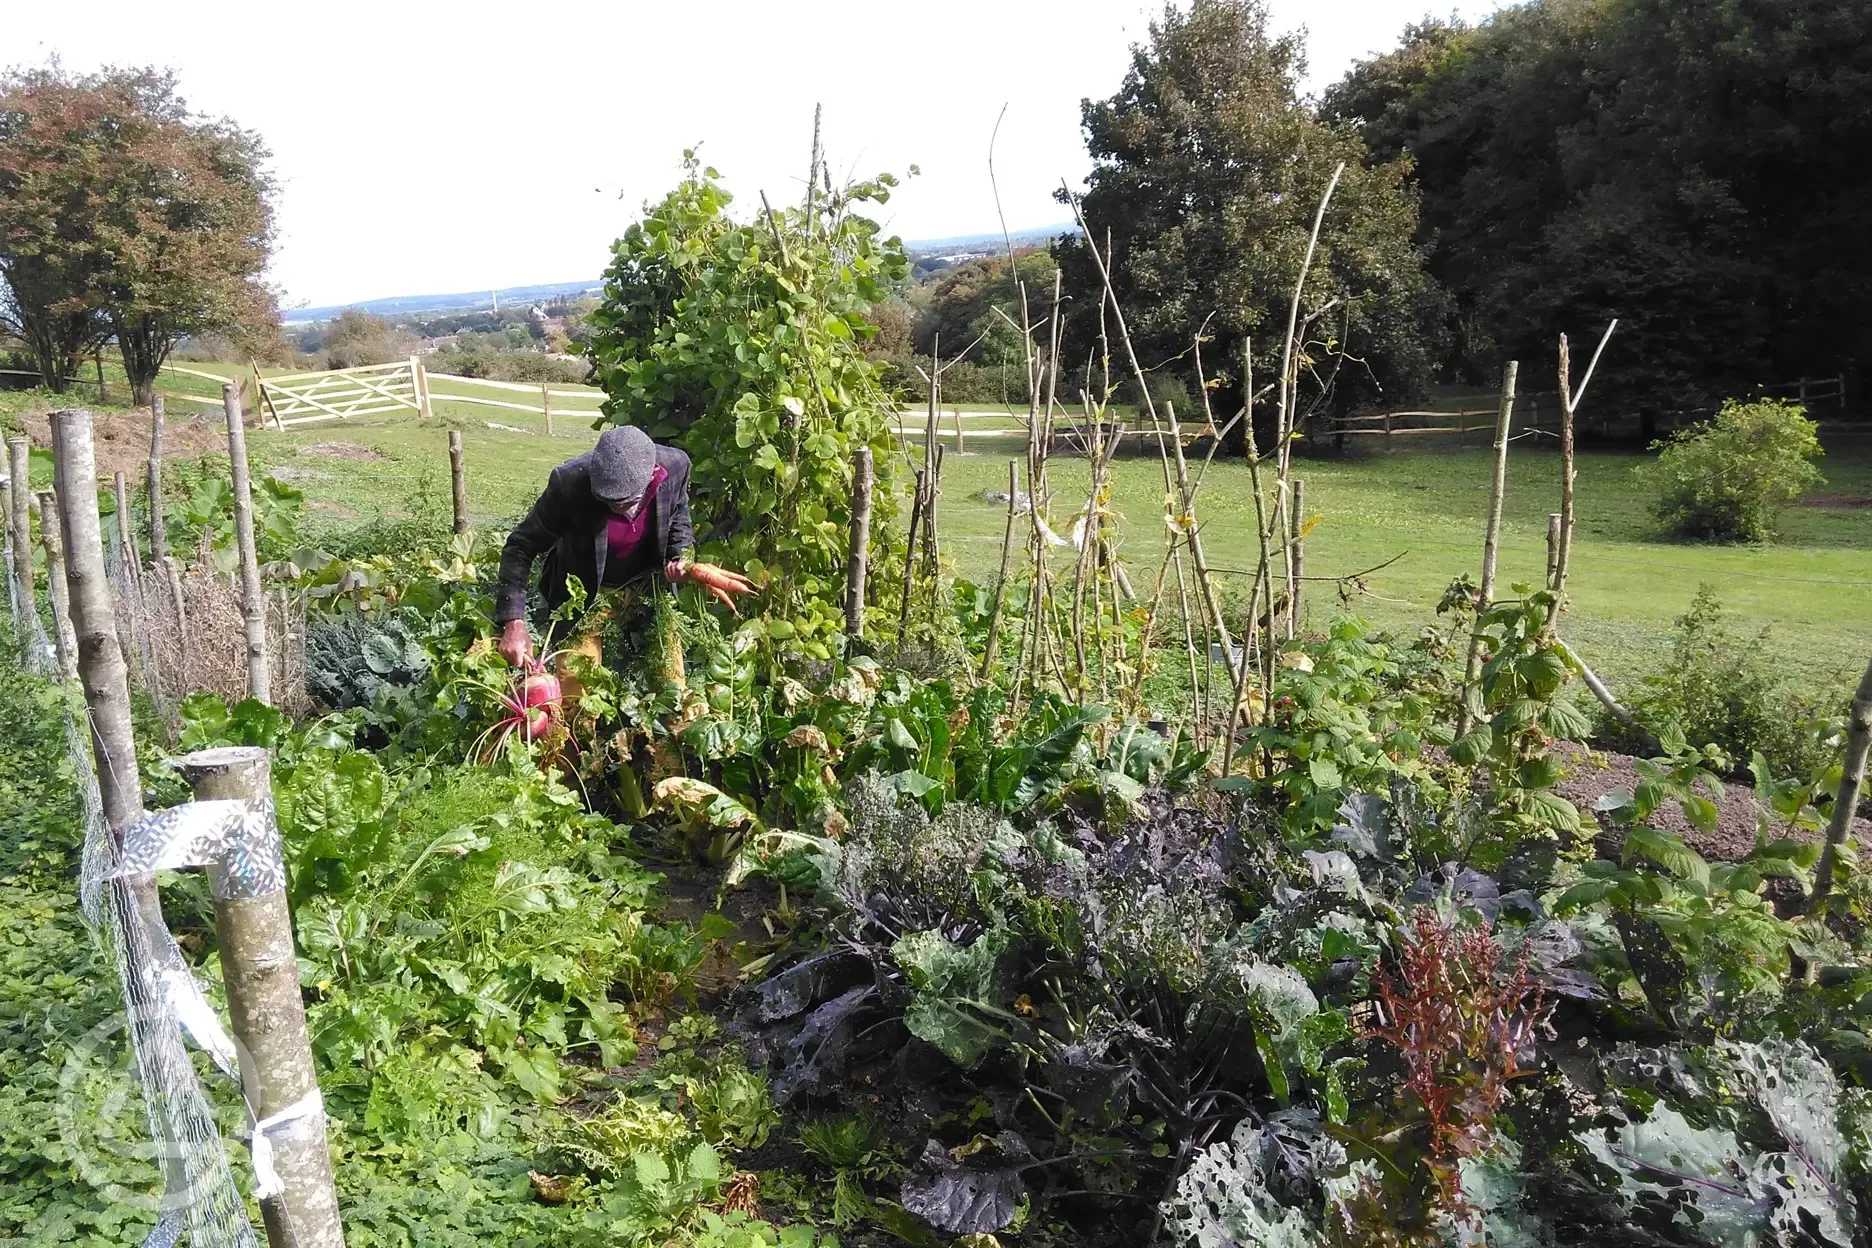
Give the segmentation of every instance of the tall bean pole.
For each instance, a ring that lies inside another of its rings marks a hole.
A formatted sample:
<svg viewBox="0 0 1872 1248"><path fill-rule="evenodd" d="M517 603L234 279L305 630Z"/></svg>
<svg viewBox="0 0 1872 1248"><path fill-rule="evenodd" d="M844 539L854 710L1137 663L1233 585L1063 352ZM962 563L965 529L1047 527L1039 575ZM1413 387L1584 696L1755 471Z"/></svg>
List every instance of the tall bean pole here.
<svg viewBox="0 0 1872 1248"><path fill-rule="evenodd" d="M1822 852L1816 870L1814 893L1808 905L1809 912L1819 912L1832 889L1840 849L1850 829L1867 775L1868 757L1872 755L1872 662L1869 662L1850 706L1848 732L1841 779Z"/></svg>
<svg viewBox="0 0 1872 1248"><path fill-rule="evenodd" d="M1011 573L1017 511L1019 462L1011 459L1008 464L1008 503L999 574L997 579L984 653L979 675L982 680L991 679L999 647L1000 631Z"/></svg>
<svg viewBox="0 0 1872 1248"><path fill-rule="evenodd" d="M55 624L54 637L58 665L62 679L69 682L77 679L78 644L74 629L65 570L65 557L56 489L37 492L40 514L40 541L46 557L48 585Z"/></svg>
<svg viewBox="0 0 1872 1248"><path fill-rule="evenodd" d="M250 696L269 705L272 700L265 599L261 581L255 540L249 467L244 438L244 427L238 395L232 383L224 383L223 397L228 433L236 533L239 554L242 590L242 607Z"/></svg>
<svg viewBox="0 0 1872 1248"><path fill-rule="evenodd" d="M151 434L146 483L149 526L149 541L152 565L160 565L168 553L166 526L162 496L161 473L165 413L163 396L157 393L152 400Z"/></svg>
<svg viewBox="0 0 1872 1248"><path fill-rule="evenodd" d="M1504 370L1495 434L1493 470L1485 533L1484 555L1476 608L1478 621L1472 633L1465 669L1464 684L1466 688L1476 680L1480 667L1483 641L1479 621L1481 615L1492 606L1505 492L1506 472L1519 361L1509 360ZM1466 705L1458 714L1458 731L1466 734L1472 723Z"/></svg>
<svg viewBox="0 0 1872 1248"><path fill-rule="evenodd" d="M853 455L853 499L845 605L847 636L855 639L864 637L866 586L875 478L872 453L870 447L859 447Z"/></svg>
<svg viewBox="0 0 1872 1248"><path fill-rule="evenodd" d="M25 609L30 612L37 612L34 566L31 549L31 520L32 494L30 480L30 442L22 436L8 439L10 477L12 484L10 519L14 537L13 549L14 573L18 581Z"/></svg>

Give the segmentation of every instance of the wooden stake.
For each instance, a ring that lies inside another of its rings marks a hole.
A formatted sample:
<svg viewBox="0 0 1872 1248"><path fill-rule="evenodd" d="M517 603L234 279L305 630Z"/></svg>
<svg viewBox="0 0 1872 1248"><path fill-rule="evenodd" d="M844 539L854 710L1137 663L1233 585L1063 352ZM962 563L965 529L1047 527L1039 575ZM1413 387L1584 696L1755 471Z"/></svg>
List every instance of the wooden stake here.
<svg viewBox="0 0 1872 1248"><path fill-rule="evenodd" d="M30 482L30 444L27 438L21 436L8 439L10 478L12 485L10 520L14 538L13 549L14 573L19 583L25 610L37 612L34 568L31 550L31 524L32 492Z"/></svg>
<svg viewBox="0 0 1872 1248"><path fill-rule="evenodd" d="M459 431L451 430L448 435L448 450L450 462L453 515L453 532L457 535L466 534L469 528L467 506L465 463L462 436Z"/></svg>
<svg viewBox="0 0 1872 1248"><path fill-rule="evenodd" d="M282 879L249 885L224 871L214 876L216 934L232 1029L238 1045L242 1083L251 1114L264 1121L318 1097L318 1087L303 1005L291 918ZM281 1123L267 1133L283 1192L260 1203L269 1244L276 1248L341 1248L344 1242L329 1155L325 1113L314 1107ZM256 747L226 747L187 754L178 765L198 801L235 801L270 812L270 766L267 750ZM279 832L269 813L261 819L259 835L272 841L253 848L257 857L279 860Z"/></svg>
<svg viewBox="0 0 1872 1248"><path fill-rule="evenodd" d="M72 619L56 490L37 492L40 515L40 541L46 557L48 585L55 623L54 636L58 663L62 679L74 682L78 676L77 660L78 644Z"/></svg>
<svg viewBox="0 0 1872 1248"><path fill-rule="evenodd" d="M1575 472L1575 401L1570 389L1570 357L1567 337L1563 332L1559 339L1559 366L1561 467L1562 485L1559 538L1555 550L1550 585L1556 595L1563 594L1569 563L1574 504Z"/></svg>
<svg viewBox="0 0 1872 1248"><path fill-rule="evenodd" d="M96 368L98 395L98 401L101 406L109 402L108 393L103 369L101 352L93 354Z"/></svg>
<svg viewBox="0 0 1872 1248"><path fill-rule="evenodd" d="M127 665L135 676L138 667L134 636L135 623L129 599L136 595L140 579L140 558L130 517L130 494L126 473L119 471L114 474L117 532L124 561L125 589L129 598L115 600L118 640Z"/></svg>
<svg viewBox="0 0 1872 1248"><path fill-rule="evenodd" d="M152 564L159 564L168 554L166 527L162 497L161 466L163 456L164 410L164 397L157 393L152 401L151 436L146 485L149 517L149 540Z"/></svg>
<svg viewBox="0 0 1872 1248"><path fill-rule="evenodd" d="M4 529L9 550L17 543L13 530L12 495L12 480L10 474L0 474L0 529ZM21 640L20 621L13 615L16 604L15 596L10 593L5 595L8 604L9 618L14 627L16 640ZM10 566L1 570L10 577L12 570Z"/></svg>
<svg viewBox="0 0 1872 1248"><path fill-rule="evenodd" d="M1291 575L1289 589L1289 623L1288 634L1290 638L1298 635L1304 572L1303 530L1304 504L1304 481L1296 478L1292 483L1293 505L1290 521Z"/></svg>
<svg viewBox="0 0 1872 1248"><path fill-rule="evenodd" d="M1563 526L1563 517L1561 513L1550 513L1548 520L1546 582L1549 588L1554 588Z"/></svg>
<svg viewBox="0 0 1872 1248"><path fill-rule="evenodd" d="M991 678L999 647L999 633L1005 605L1013 555L1018 491L1018 461L1010 460L1008 464L1009 495L999 576L996 585L984 653L979 675L984 680Z"/></svg>
<svg viewBox="0 0 1872 1248"><path fill-rule="evenodd" d="M181 582L179 565L173 557L165 555L160 562L171 598L176 618L178 658L179 671L186 671L189 633L186 604Z"/></svg>
<svg viewBox="0 0 1872 1248"><path fill-rule="evenodd" d="M133 575L140 566L141 555L137 545L130 510L130 494L126 473L119 471L114 474L114 488L118 535Z"/></svg>
<svg viewBox="0 0 1872 1248"><path fill-rule="evenodd" d="M1505 367L1494 444L1495 454L1486 529L1482 574L1478 589L1477 618L1492 605L1505 487L1507 461L1519 363L1510 359ZM1479 623L1472 634L1465 670L1464 686L1475 682L1481 663L1482 636ZM1465 708L1458 716L1459 735L1469 730L1471 718Z"/></svg>
<svg viewBox="0 0 1872 1248"><path fill-rule="evenodd" d="M965 435L963 417L959 403L953 412L955 431L955 453L961 455L965 453Z"/></svg>
<svg viewBox="0 0 1872 1248"><path fill-rule="evenodd" d="M229 444L235 523L242 583L242 608L247 658L249 696L270 705L272 701L264 593L262 588L254 532L251 486L240 405L232 382L222 388Z"/></svg>
<svg viewBox="0 0 1872 1248"><path fill-rule="evenodd" d="M874 472L870 447L861 447L855 452L853 467L853 499L845 605L847 637L858 639L864 636L866 583L869 555L869 542L873 500Z"/></svg>
<svg viewBox="0 0 1872 1248"><path fill-rule="evenodd" d="M899 649L905 644L914 577L917 541L924 501L926 471L920 468L916 473L915 487L909 523L897 642Z"/></svg>
<svg viewBox="0 0 1872 1248"><path fill-rule="evenodd" d="M1869 757L1872 753L1872 662L1868 664L1851 704L1841 779L1822 852L1816 870L1814 893L1808 907L1809 913L1819 911L1832 888L1839 852L1851 826L1866 777Z"/></svg>
<svg viewBox="0 0 1872 1248"><path fill-rule="evenodd" d="M545 436L551 439L554 435L554 424L549 383L541 382L542 410Z"/></svg>

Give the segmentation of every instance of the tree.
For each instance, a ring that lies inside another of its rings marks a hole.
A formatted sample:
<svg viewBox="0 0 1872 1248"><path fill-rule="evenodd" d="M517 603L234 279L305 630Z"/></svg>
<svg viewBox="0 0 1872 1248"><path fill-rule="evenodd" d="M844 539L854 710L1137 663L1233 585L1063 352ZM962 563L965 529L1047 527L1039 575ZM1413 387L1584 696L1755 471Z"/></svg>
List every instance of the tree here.
<svg viewBox="0 0 1872 1248"><path fill-rule="evenodd" d="M1804 375L1831 375L1872 357L1872 332L1859 308L1872 273L1872 171L1859 155L1872 146L1872 7L1833 0L1618 0L1540 0L1500 11L1476 27L1432 21L1408 28L1398 49L1357 66L1325 96L1326 115L1358 126L1376 161L1409 156L1422 197L1421 240L1456 306L1456 361L1474 376L1492 373L1501 355L1550 359L1557 332L1592 333L1616 315L1622 328L1596 389L1595 408L1638 412L1646 439L1659 414L1708 410L1721 395Z"/></svg>
<svg viewBox="0 0 1872 1248"><path fill-rule="evenodd" d="M0 217L9 253L31 259L7 270L12 305L32 309L15 317L51 325L55 316L76 317L82 308L115 335L137 403L150 402L157 372L175 344L185 337L214 333L237 338L278 321L275 297L261 280L272 237L274 184L262 165L268 154L257 136L227 121L200 117L177 95L174 76L152 70L113 70L72 78L57 65L0 78Z"/></svg>
<svg viewBox="0 0 1872 1248"><path fill-rule="evenodd" d="M354 307L342 311L322 328L321 343L327 368L340 369L387 363L410 356L417 345L416 337L384 318Z"/></svg>
<svg viewBox="0 0 1872 1248"><path fill-rule="evenodd" d="M1110 251L1113 284L1142 363L1193 379L1189 350L1200 325L1216 342L1203 361L1208 378L1238 379L1240 341L1253 337L1256 375L1269 380L1278 372L1288 311L1318 203L1338 163L1347 163L1327 216L1303 297L1302 411L1332 397L1345 404L1381 392L1404 395L1427 381L1440 322L1441 296L1425 275L1415 243L1416 203L1406 184L1408 159L1368 162L1364 145L1350 124L1322 122L1297 92L1304 56L1297 36L1273 36L1263 0L1196 0L1189 12L1167 7L1113 98L1082 103L1083 130L1094 163L1081 204L1091 241ZM1085 238L1068 237L1054 245L1069 303L1067 369L1080 371L1100 350L1102 286ZM1114 374L1124 369L1123 356L1113 342Z"/></svg>
<svg viewBox="0 0 1872 1248"><path fill-rule="evenodd" d="M939 344L947 357L975 344L968 358L978 364L997 365L1017 363L1024 357L1017 326L1022 314L1018 290L1009 276L1009 261L1004 255L969 260L934 280L916 320L912 341L916 352L928 356ZM1032 248L1015 254L1015 271L1028 292L1030 315L1041 316L1050 305L1057 264L1046 252Z"/></svg>

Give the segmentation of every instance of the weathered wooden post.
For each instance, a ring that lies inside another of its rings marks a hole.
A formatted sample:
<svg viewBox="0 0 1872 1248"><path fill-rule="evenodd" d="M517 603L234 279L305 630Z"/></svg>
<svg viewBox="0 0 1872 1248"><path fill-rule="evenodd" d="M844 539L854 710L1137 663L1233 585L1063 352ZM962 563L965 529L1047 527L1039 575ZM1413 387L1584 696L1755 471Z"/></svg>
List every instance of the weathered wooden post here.
<svg viewBox="0 0 1872 1248"><path fill-rule="evenodd" d="M845 605L846 631L849 638L863 638L865 619L865 600L874 479L872 453L869 447L861 447L854 453L853 472L853 499Z"/></svg>
<svg viewBox="0 0 1872 1248"><path fill-rule="evenodd" d="M1509 360L1504 370L1495 434L1493 471L1485 534L1484 556L1476 609L1478 619L1492 604L1505 490L1506 470L1519 361ZM1473 631L1465 669L1464 685L1473 683L1480 668L1482 637L1478 622ZM1471 724L1471 717L1465 708L1458 716L1458 731L1466 734Z"/></svg>
<svg viewBox="0 0 1872 1248"><path fill-rule="evenodd" d="M1304 570L1303 520L1304 510L1304 481L1296 477L1292 483L1292 511L1289 519L1292 578L1289 601L1289 637L1298 635L1303 590Z"/></svg>
<svg viewBox="0 0 1872 1248"><path fill-rule="evenodd" d="M176 559L170 556L164 556L161 565L170 594L177 622L177 659L181 671L186 671L188 631L188 622L185 599L180 576L180 570Z"/></svg>
<svg viewBox="0 0 1872 1248"><path fill-rule="evenodd" d="M1851 827L1872 752L1872 662L1869 662L1850 706L1847 737L1841 779L1821 856L1816 868L1814 892L1807 908L1810 913L1819 911L1832 887L1839 850Z"/></svg>
<svg viewBox="0 0 1872 1248"><path fill-rule="evenodd" d="M955 453L961 455L965 453L965 436L963 416L959 403L953 411L955 431Z"/></svg>
<svg viewBox="0 0 1872 1248"><path fill-rule="evenodd" d="M48 584L54 619L54 639L61 678L67 681L77 680L78 645L72 621L59 512L57 490L37 492L40 514L40 538L47 562Z"/></svg>
<svg viewBox="0 0 1872 1248"><path fill-rule="evenodd" d="M465 534L469 530L464 454L462 437L459 431L451 430L448 435L448 450L450 461L453 520L453 532L457 535Z"/></svg>
<svg viewBox="0 0 1872 1248"><path fill-rule="evenodd" d="M1550 513L1548 519L1546 581L1550 589L1557 588L1556 583L1563 522L1562 513Z"/></svg>
<svg viewBox="0 0 1872 1248"><path fill-rule="evenodd" d="M1018 461L1010 460L1008 466L1009 493L1001 561L979 677L984 680L991 678L999 647L999 632L1004 612L1013 551L1018 492Z"/></svg>
<svg viewBox="0 0 1872 1248"><path fill-rule="evenodd" d="M924 504L926 473L925 469L917 469L913 498L907 533L907 543L897 642L900 649L906 640L914 577L918 536Z"/></svg>
<svg viewBox="0 0 1872 1248"><path fill-rule="evenodd" d="M542 410L545 436L551 439L554 435L554 424L549 383L541 382Z"/></svg>
<svg viewBox="0 0 1872 1248"><path fill-rule="evenodd" d="M164 397L157 393L152 400L151 435L146 484L149 516L149 541L152 565L159 565L167 555L167 538L161 487L161 464L163 456Z"/></svg>
<svg viewBox="0 0 1872 1248"><path fill-rule="evenodd" d="M178 765L198 801L238 801L259 816L248 825L253 841L241 848L248 860L241 870L217 869L211 873L219 954L245 1095L256 1122L255 1135L265 1138L281 1191L260 1201L268 1240L274 1248L340 1248L344 1242L328 1148L326 1120L319 1094L300 986L278 829L272 817L269 756L265 748L226 747L185 754Z"/></svg>
<svg viewBox="0 0 1872 1248"><path fill-rule="evenodd" d="M223 397L228 433L236 533L241 571L242 605L250 696L269 705L272 701L264 595L261 583L254 531L250 476L239 400L232 383L223 383Z"/></svg>
<svg viewBox="0 0 1872 1248"><path fill-rule="evenodd" d="M26 610L36 612L35 580L31 550L31 525L30 444L27 438L21 436L8 439L10 478L12 482L10 518L14 539L13 547L14 573L18 581Z"/></svg>
<svg viewBox="0 0 1872 1248"><path fill-rule="evenodd" d="M420 416L424 419L429 419L433 415L430 395L425 368L419 356L411 356L410 361L413 391L418 407Z"/></svg>
<svg viewBox="0 0 1872 1248"><path fill-rule="evenodd" d="M107 386L102 365L102 356L101 351L93 354L96 371L99 405L109 402Z"/></svg>
<svg viewBox="0 0 1872 1248"><path fill-rule="evenodd" d="M140 558L130 517L130 494L126 474L120 470L114 476L117 533L124 563L123 597L116 599L117 636L127 665L134 675L139 668L138 653L134 640L137 623L133 616L134 602L140 598L141 581Z"/></svg>

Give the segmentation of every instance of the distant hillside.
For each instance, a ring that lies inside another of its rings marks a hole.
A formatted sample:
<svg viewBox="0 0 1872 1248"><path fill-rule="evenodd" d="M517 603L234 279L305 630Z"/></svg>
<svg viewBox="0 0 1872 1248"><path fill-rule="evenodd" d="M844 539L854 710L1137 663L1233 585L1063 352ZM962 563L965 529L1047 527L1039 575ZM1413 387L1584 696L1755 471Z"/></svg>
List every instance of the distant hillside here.
<svg viewBox="0 0 1872 1248"><path fill-rule="evenodd" d="M930 239L906 240L904 244L906 250L913 258L937 254L981 254L1003 250L1010 238L999 231ZM1041 245L1064 233L1077 233L1077 226L1070 221L1059 224L1012 232L1011 241L1016 247Z"/></svg>
<svg viewBox="0 0 1872 1248"><path fill-rule="evenodd" d="M286 310L282 319L288 324L326 320L347 309L357 309L384 316L401 317L419 313L468 310L493 306L496 300L502 305L535 303L598 289L602 284L600 280L594 280L541 284L461 293L387 297L336 305Z"/></svg>

